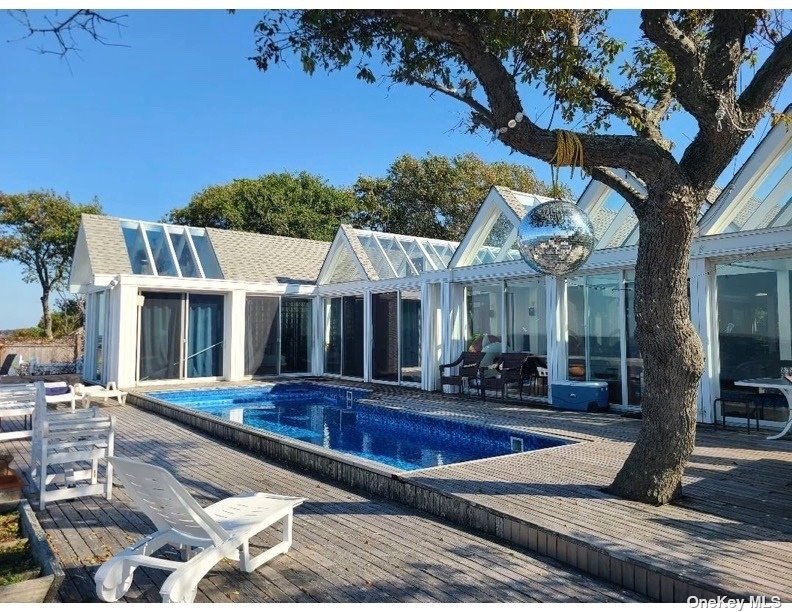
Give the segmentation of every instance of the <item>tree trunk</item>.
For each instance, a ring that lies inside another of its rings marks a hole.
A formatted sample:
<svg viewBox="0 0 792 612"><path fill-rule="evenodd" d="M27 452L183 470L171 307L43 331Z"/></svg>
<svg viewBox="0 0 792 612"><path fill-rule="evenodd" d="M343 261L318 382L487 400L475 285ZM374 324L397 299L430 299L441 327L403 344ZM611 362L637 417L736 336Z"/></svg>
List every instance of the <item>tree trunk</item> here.
<svg viewBox="0 0 792 612"><path fill-rule="evenodd" d="M49 301L50 293L48 289L44 289L40 299L42 306L43 321L45 337L49 340L53 339L52 324L52 314L50 308Z"/></svg>
<svg viewBox="0 0 792 612"><path fill-rule="evenodd" d="M695 229L700 199L699 194L689 187L673 186L662 191L661 195L650 193L650 199L638 213L640 231L635 286L636 337L643 358L645 387L641 402L643 418L642 426L634 447L610 488L611 492L621 497L659 505L673 500L681 491L681 482L685 464L692 453L695 441L697 389L704 362L701 342L690 318L688 287L688 269L691 244Z"/></svg>

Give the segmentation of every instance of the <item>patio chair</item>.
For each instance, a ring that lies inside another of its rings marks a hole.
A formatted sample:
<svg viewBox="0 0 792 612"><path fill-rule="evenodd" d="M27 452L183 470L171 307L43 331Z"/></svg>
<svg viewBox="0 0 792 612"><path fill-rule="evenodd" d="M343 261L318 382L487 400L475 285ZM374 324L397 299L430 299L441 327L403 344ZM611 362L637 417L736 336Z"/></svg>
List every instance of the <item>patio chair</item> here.
<svg viewBox="0 0 792 612"><path fill-rule="evenodd" d="M229 497L203 509L170 472L160 467L116 456L110 461L118 478L137 507L145 513L155 526L156 532L139 540L104 563L95 574L96 594L103 601L113 602L123 597L131 586L135 569L140 566L172 572L160 589L163 602L192 602L196 596L198 584L205 574L225 557L239 562L241 571L251 572L273 558L288 551L292 542L293 509L303 502L303 498L257 493ZM279 543L254 557L249 554L249 539L282 519L282 538ZM182 561L152 557L154 553L169 543L182 551ZM193 557L193 548L200 549Z"/></svg>
<svg viewBox="0 0 792 612"><path fill-rule="evenodd" d="M33 431L27 428L35 407L36 391L32 384L18 384L16 385L0 385L0 426L2 423L2 419L17 416L23 416L23 430L0 432L0 441L6 441L30 438Z"/></svg>
<svg viewBox="0 0 792 612"><path fill-rule="evenodd" d="M112 465L107 462L104 482L100 482L98 475L99 461L113 456L115 423L113 417L103 415L97 410L81 410L75 413L48 412L43 383L39 382L36 386L36 397L33 418L30 470L31 479L39 495L38 510L44 510L47 502L101 494L110 501L112 494ZM49 488L53 484L57 488Z"/></svg>
<svg viewBox="0 0 792 612"><path fill-rule="evenodd" d="M90 404L90 399L99 399L106 401L112 398L117 400L120 405L125 405L127 392L118 390L116 383L111 381L106 387L99 385L88 385L78 384L74 385L74 393L77 399L80 399L84 408L88 408Z"/></svg>
<svg viewBox="0 0 792 612"><path fill-rule="evenodd" d="M16 353L9 353L4 359L3 363L0 367L0 376L3 376L12 374L12 368L16 369L16 368L21 360L20 355Z"/></svg>
<svg viewBox="0 0 792 612"><path fill-rule="evenodd" d="M445 385L458 387L461 395L464 389L464 383L477 376L479 365L484 356L483 352L474 352L466 351L461 353L460 357L451 363L439 365L441 390ZM451 369L458 368L458 374L449 373L444 375L444 370Z"/></svg>
<svg viewBox="0 0 792 612"><path fill-rule="evenodd" d="M518 385L519 389L520 399L522 398L523 383L525 379L525 373L524 366L529 357L528 353L504 353L499 356L497 364L492 370L498 375L482 376L479 380L479 384L482 397L485 397L486 390L493 390L501 392L501 397L505 400L507 387L510 385Z"/></svg>

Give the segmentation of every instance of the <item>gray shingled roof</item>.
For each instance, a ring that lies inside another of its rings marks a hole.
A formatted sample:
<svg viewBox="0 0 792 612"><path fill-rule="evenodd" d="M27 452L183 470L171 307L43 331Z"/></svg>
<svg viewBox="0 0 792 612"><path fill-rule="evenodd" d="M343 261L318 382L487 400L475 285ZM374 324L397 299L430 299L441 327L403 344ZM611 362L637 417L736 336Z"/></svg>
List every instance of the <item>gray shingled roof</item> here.
<svg viewBox="0 0 792 612"><path fill-rule="evenodd" d="M271 283L291 283L314 284L330 246L327 242L237 231L206 228L225 280Z"/></svg>
<svg viewBox="0 0 792 612"><path fill-rule="evenodd" d="M511 209L512 209L519 219L522 219L525 215L525 208L524 206L515 195L514 190L505 186L495 185L493 187L499 194Z"/></svg>
<svg viewBox="0 0 792 612"><path fill-rule="evenodd" d="M132 269L118 218L100 215L82 214L81 219L87 246L90 268L93 274L132 274Z"/></svg>

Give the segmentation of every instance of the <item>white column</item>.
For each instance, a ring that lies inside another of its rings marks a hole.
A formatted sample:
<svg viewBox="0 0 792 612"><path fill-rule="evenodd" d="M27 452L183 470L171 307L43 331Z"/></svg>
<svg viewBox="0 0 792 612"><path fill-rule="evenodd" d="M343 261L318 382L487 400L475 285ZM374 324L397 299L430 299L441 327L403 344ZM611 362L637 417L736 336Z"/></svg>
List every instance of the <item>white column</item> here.
<svg viewBox="0 0 792 612"><path fill-rule="evenodd" d="M705 361L704 371L699 383L697 421L704 423L714 423L713 402L720 395L717 305L717 286L714 264L702 258L691 259L689 268L690 284L691 319L701 339Z"/></svg>
<svg viewBox="0 0 792 612"><path fill-rule="evenodd" d="M319 296L314 296L312 303L313 332L311 371L312 375L321 375L324 371L324 352L325 322L324 299Z"/></svg>
<svg viewBox="0 0 792 612"><path fill-rule="evenodd" d="M119 387L130 387L136 385L139 332L138 334L139 309L138 290L137 286L124 285L122 282L109 292L107 302L110 313L108 324L108 340L107 344L108 362L108 381L115 381Z"/></svg>
<svg viewBox="0 0 792 612"><path fill-rule="evenodd" d="M567 349L568 328L567 323L567 295L565 278L559 277L545 276L547 321L548 367L548 400L552 403L552 383L556 381L568 380Z"/></svg>
<svg viewBox="0 0 792 612"><path fill-rule="evenodd" d="M371 309L372 299L371 300L372 291L366 290L363 295L363 304L364 308L363 327L364 332L363 339L363 347L364 345L363 357L364 361L363 366L363 380L370 383L372 376L372 356L373 338L372 315Z"/></svg>
<svg viewBox="0 0 792 612"><path fill-rule="evenodd" d="M246 297L246 292L239 288L225 294L224 311L223 374L224 379L230 381L239 381L244 379L245 373L245 343L246 333L245 329Z"/></svg>
<svg viewBox="0 0 792 612"><path fill-rule="evenodd" d="M432 391L436 390L439 380L439 372L438 367L441 362L442 342L441 332L442 324L440 302L440 285L436 283L423 283L421 287L421 356L421 378L423 390Z"/></svg>

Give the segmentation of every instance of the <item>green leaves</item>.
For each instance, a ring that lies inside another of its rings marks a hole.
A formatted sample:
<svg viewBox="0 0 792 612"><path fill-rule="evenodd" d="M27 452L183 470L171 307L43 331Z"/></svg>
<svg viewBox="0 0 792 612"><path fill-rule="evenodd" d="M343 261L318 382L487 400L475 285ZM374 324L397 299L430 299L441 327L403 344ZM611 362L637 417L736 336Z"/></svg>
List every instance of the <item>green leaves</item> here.
<svg viewBox="0 0 792 612"><path fill-rule="evenodd" d="M67 195L61 197L52 190L12 194L0 194L0 259L16 261L23 266L23 281L40 283L43 296L65 285L78 233L81 213L102 214L98 201L83 205L73 203ZM46 330L51 337L51 324Z"/></svg>
<svg viewBox="0 0 792 612"><path fill-rule="evenodd" d="M285 172L268 174L252 179L237 179L227 184L211 186L194 195L186 207L171 210L165 219L170 222L205 227L238 230L328 241L332 240L339 223L349 222L357 211L357 205L351 191L329 185L323 178L304 172L297 174Z"/></svg>

